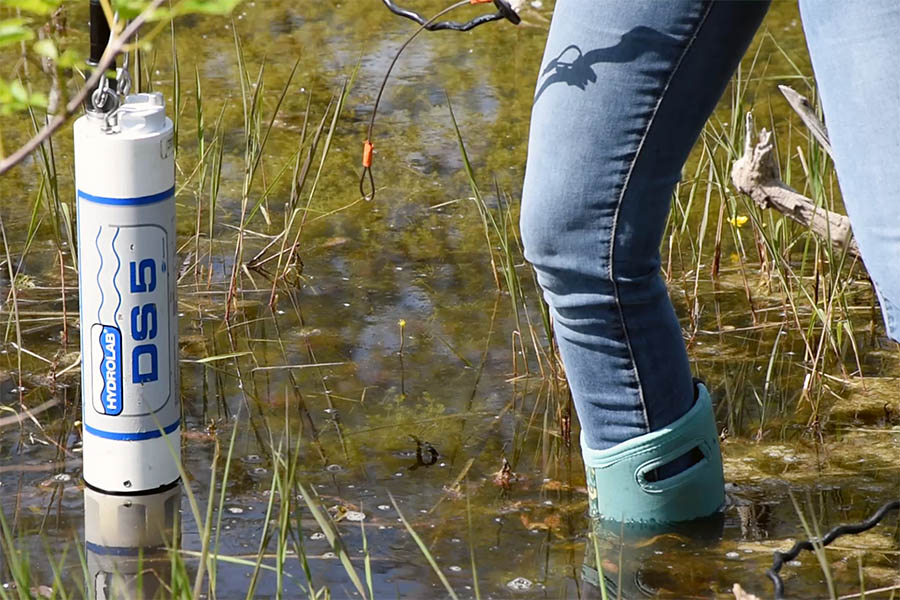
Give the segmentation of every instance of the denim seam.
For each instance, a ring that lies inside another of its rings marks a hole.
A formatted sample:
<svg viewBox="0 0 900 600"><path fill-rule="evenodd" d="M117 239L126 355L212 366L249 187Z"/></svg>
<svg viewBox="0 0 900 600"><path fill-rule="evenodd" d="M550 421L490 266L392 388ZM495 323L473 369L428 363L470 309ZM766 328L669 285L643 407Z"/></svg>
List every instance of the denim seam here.
<svg viewBox="0 0 900 600"><path fill-rule="evenodd" d="M614 268L614 262L615 242L620 211L635 167L640 157L645 142L659 109L674 78L698 36L713 7L714 3L710 2L684 47L660 93L659 98L650 115L646 127L638 145L637 149L626 174L614 214L610 240L608 273L613 287L613 296L619 316L635 379L638 387L639 398L647 431L651 430L645 397L622 307L619 294L619 288L615 279Z"/></svg>

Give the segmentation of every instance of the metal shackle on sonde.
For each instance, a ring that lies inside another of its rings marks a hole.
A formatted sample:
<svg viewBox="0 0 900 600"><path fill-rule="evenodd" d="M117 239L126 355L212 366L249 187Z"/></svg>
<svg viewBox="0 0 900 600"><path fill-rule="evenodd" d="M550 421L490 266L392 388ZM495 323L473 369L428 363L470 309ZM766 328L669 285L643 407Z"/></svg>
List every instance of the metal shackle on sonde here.
<svg viewBox="0 0 900 600"><path fill-rule="evenodd" d="M87 486L104 493L135 495L158 492L175 486L179 480L180 442L180 410L176 304L175 227L173 122L166 116L163 96L159 93L130 94L127 53L122 68L117 70L115 80L104 76L85 104L85 114L74 123L75 180L77 193L78 262L81 333L84 479ZM109 23L99 0L91 0L91 66L98 65L110 38Z"/></svg>

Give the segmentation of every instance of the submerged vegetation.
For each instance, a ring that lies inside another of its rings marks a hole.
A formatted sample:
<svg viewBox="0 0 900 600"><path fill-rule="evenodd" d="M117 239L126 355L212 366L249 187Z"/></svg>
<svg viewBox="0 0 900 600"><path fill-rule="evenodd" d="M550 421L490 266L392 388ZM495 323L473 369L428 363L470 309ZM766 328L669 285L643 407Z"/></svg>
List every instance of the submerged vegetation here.
<svg viewBox="0 0 900 600"><path fill-rule="evenodd" d="M609 597L631 578L665 595L729 595L734 581L763 596L772 551L839 522L859 520L896 493L899 353L885 336L871 286L861 262L773 211L762 211L730 185L731 166L743 151L747 111L774 132L782 179L828 210L843 210L831 160L776 93L779 82L816 97L793 6L777 5L704 131L676 191L662 249L664 269L695 367L715 396L731 499L723 534L710 541L673 534L636 542L600 539L588 527L575 416L552 340L552 323L521 249L517 223L531 93L550 7L532 10L521 28L499 25L459 36L422 36L400 64L381 111L376 203L357 197L358 151L377 84L408 25L362 2L336 7L244 2L229 19L191 16L173 22L131 61L137 89L163 91L176 126L181 384L185 418L182 514L160 557L148 557L143 581L160 574L159 597L445 597L576 596L585 554L614 582ZM62 130L0 180L0 321L0 598L96 598L83 526L75 216L70 130ZM883 526L784 569L792 594L821 596L898 586L896 534ZM35 133L46 120L39 102L26 112L0 118L5 153ZM4 49L5 81L28 82L37 57L28 43ZM58 48L85 43L82 31L59 33ZM83 22L83 7L64 2L71 23ZM0 16L12 18L15 3L6 3Z"/></svg>

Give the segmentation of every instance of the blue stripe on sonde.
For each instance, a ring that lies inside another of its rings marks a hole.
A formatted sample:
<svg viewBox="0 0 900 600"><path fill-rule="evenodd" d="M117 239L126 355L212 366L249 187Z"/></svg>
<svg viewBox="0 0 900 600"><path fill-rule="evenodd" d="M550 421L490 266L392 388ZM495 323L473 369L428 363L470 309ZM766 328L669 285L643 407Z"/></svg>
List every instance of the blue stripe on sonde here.
<svg viewBox="0 0 900 600"><path fill-rule="evenodd" d="M172 188L160 193L139 197L121 198L98 196L78 190L78 196L95 203L120 206L134 206L152 204L166 199L174 195L175 190L174 185Z"/></svg>
<svg viewBox="0 0 900 600"><path fill-rule="evenodd" d="M85 546L87 550L96 555L128 557L137 557L142 553L147 554L160 548L154 547L141 548L133 547L123 547L105 546L89 542L85 542Z"/></svg>
<svg viewBox="0 0 900 600"><path fill-rule="evenodd" d="M97 429L84 423L83 426L87 432L97 437L119 441L140 441L157 438L163 435L158 429L144 432L126 433L105 431ZM180 418L172 424L164 428L162 432L167 435L176 430L180 424Z"/></svg>

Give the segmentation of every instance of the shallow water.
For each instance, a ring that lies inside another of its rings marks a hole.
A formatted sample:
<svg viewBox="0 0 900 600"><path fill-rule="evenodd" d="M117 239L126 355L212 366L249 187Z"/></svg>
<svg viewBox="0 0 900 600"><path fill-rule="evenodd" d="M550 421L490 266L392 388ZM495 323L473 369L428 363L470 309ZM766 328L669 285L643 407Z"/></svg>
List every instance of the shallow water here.
<svg viewBox="0 0 900 600"><path fill-rule="evenodd" d="M186 473L204 507L215 448L237 434L219 533L219 553L255 562L273 483L272 445L301 436L301 479L337 514L362 511L376 597L441 597L447 593L398 518L390 493L460 597L475 597L472 550L481 597L575 597L580 593L587 535L586 496L575 432L566 438L564 392L558 382L543 376L524 323L519 330L526 342L512 349L516 326L508 294L497 291L477 207L473 203L446 103L449 96L482 190L498 186L517 200L523 173L528 114L549 5L531 12L523 28L494 23L465 35L421 35L395 69L375 130L377 200L356 203L359 149L375 93L393 52L413 29L375 3L248 2L234 15L252 80L265 59L263 124L267 124L294 60L300 64L277 119L251 203L294 158L309 96L312 129L322 117L327 103L358 66L300 241L301 262L269 310L271 280L262 272L244 273L232 328L223 326L244 168L240 89L231 23L221 19L193 19L178 25L178 53L182 83L179 131L179 181L188 179L198 161L193 73L200 72L208 139L221 110L225 153L212 242L208 241L207 190L200 197L203 224L201 244L194 243L198 184L194 178L179 194L179 243L187 266L179 286ZM704 304L695 323L687 293L696 285L685 241L672 251L670 286L689 338L694 366L715 394L731 502L720 527L707 536L630 534L604 556L604 569L636 587L669 597L727 597L734 582L762 596L771 589L764 575L773 551L805 536L790 495L824 527L864 518L896 494L900 412L892 378L900 371L896 348L881 343L878 333L857 336L865 378L830 382L820 418L810 427L810 403L798 393L806 372L802 339L785 318L782 300L752 274L755 320L748 306L733 243L726 239L719 280L704 271L696 284ZM15 329L9 327L0 357L0 403L14 411L45 406L33 418L0 427L0 506L32 560L36 584L53 585L52 561L62 561L67 588L82 577L78 556L85 542L77 367L77 301L75 273L68 267L62 292L52 223L48 217L23 263L18 302L24 348L22 387L19 391ZM895 532L883 526L859 538L843 539L831 557L841 593L858 592L857 554L864 558L867 589L897 582ZM799 85L781 52L762 33L744 64L749 71L755 47L760 49L748 99L762 111L773 105L778 131L789 118L774 86L785 81ZM304 503L294 512L314 582L341 598L356 593ZM4 177L1 208L14 262L24 247L30 212L20 209L38 193L34 163ZM265 202L271 224L259 213L248 223L245 257L254 256L282 228L291 186L281 179ZM777 3L766 24L803 72L809 72L794 3ZM790 595L818 598L827 594L821 569L811 554L784 570ZM217 597L243 597L253 568L231 562L218 565ZM172 65L166 40L158 41L151 82L172 100ZM70 142L65 132L55 143L63 201L72 202ZM361 525L345 517L337 525L359 572L363 570ZM202 543L186 499L182 499L180 548L199 552ZM301 561L288 555L284 594L295 598L307 580ZM860 283L852 316L862 332L871 318L871 293ZM523 263L516 268L531 298L528 312L543 345L530 274ZM414 436L431 444L439 455L433 465L418 464ZM275 597L278 579L264 570L257 581L256 596ZM505 490L493 480L505 457L518 475ZM4 142L26 134L19 121L5 120ZM696 229L702 202L697 201L685 221ZM6 298L9 284L4 266L0 289ZM62 338L64 296L68 339ZM264 560L272 565L273 539Z"/></svg>

